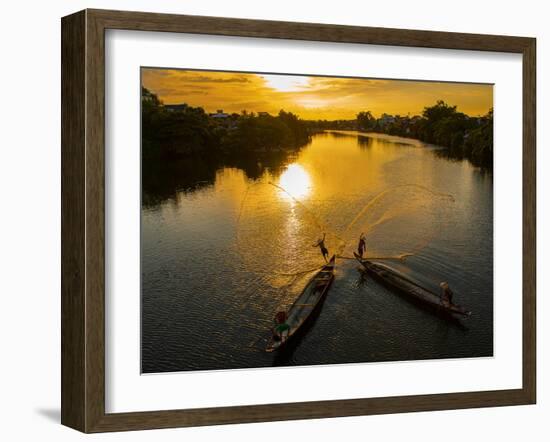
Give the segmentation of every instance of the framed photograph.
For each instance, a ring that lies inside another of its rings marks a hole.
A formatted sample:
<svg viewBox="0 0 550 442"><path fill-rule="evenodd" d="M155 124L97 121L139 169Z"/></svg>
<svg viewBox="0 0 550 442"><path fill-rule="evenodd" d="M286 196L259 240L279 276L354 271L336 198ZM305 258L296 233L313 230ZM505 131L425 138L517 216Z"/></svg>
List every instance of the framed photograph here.
<svg viewBox="0 0 550 442"><path fill-rule="evenodd" d="M87 10L62 18L62 423L84 432L97 432L530 404L536 399L535 294L535 144L535 39L531 38L96 10Z"/></svg>

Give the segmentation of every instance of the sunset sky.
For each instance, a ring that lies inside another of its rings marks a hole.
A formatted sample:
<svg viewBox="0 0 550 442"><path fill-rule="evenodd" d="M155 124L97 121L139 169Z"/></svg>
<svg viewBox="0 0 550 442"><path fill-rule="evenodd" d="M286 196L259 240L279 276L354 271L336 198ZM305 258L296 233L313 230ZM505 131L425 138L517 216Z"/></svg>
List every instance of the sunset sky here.
<svg viewBox="0 0 550 442"><path fill-rule="evenodd" d="M186 104L203 107L207 112L215 112L218 108L230 113L244 111L277 113L282 109L293 112L305 119L354 119L358 112L369 110L378 118L382 113L405 115L419 115L425 106L433 105L438 100L443 100L452 105L457 105L459 111L473 116L485 114L493 105L493 89L491 85L391 80L339 78L310 76L269 75L259 74L142 68L142 84L161 99L166 104Z"/></svg>

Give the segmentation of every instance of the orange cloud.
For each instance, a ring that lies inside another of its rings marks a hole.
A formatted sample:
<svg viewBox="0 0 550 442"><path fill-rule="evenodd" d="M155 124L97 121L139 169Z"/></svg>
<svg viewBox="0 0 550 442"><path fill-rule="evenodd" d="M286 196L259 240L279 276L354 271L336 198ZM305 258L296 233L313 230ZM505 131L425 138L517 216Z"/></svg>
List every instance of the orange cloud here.
<svg viewBox="0 0 550 442"><path fill-rule="evenodd" d="M420 114L424 107L433 105L438 99L457 106L459 110L470 115L483 115L493 106L493 89L491 85L479 84L348 78L270 74L266 75L234 72L219 72L150 68L142 68L142 84L167 104L186 103L192 106L199 106L210 112L221 109L227 112L239 112L243 110L276 114L281 109L293 112L306 119L353 119L359 111L370 110L375 116L384 113L406 115Z"/></svg>

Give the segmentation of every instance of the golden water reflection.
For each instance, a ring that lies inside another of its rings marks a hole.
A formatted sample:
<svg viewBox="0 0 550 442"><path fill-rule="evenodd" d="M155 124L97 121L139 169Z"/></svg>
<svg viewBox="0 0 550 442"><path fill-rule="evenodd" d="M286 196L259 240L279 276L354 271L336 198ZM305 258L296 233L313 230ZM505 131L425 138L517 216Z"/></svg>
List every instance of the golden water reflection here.
<svg viewBox="0 0 550 442"><path fill-rule="evenodd" d="M377 134L319 133L286 164L282 162L255 169L255 163L202 170L197 166L185 170L198 184L181 186L176 199L142 209L142 364L147 372L263 367L274 365L301 365L490 356L493 348L492 177L473 168L469 163L450 161L434 154L431 148L406 140ZM336 277L320 313L289 359L275 360L259 344L272 323L274 312L291 305L324 259L315 244L323 236L330 254L338 254ZM367 233L367 256L385 258L384 262L434 291L442 280L448 281L461 303L474 310L467 332L441 321L386 290L361 272L353 255L360 233ZM397 258L410 254L404 262Z"/></svg>
<svg viewBox="0 0 550 442"><path fill-rule="evenodd" d="M294 203L295 200L300 200L306 198L311 192L311 179L309 173L299 164L294 163L289 165L279 178L278 186L282 189L279 190L279 196L284 200Z"/></svg>

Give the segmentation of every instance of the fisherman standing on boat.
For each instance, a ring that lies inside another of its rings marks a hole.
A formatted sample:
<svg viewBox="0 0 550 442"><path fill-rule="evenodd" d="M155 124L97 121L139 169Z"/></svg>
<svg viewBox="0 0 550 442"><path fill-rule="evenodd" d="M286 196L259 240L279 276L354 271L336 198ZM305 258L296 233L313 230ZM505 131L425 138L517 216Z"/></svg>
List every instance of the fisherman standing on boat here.
<svg viewBox="0 0 550 442"><path fill-rule="evenodd" d="M286 323L287 315L285 311L281 311L276 314L275 319L275 325L273 329L273 336L276 340L284 342L290 330L290 326Z"/></svg>
<svg viewBox="0 0 550 442"><path fill-rule="evenodd" d="M451 290L448 283L444 281L440 285L441 292L440 293L440 297L441 301L444 306L449 307L452 303L453 292Z"/></svg>
<svg viewBox="0 0 550 442"><path fill-rule="evenodd" d="M362 258L363 258L363 254L366 250L366 244L365 237L364 233L361 233L359 240L358 247L358 255Z"/></svg>
<svg viewBox="0 0 550 442"><path fill-rule="evenodd" d="M328 256L329 252L325 245L324 241L325 241L326 234L324 232L323 237L323 238L318 240L318 242L311 247L319 247L322 254L326 262L328 262Z"/></svg>

